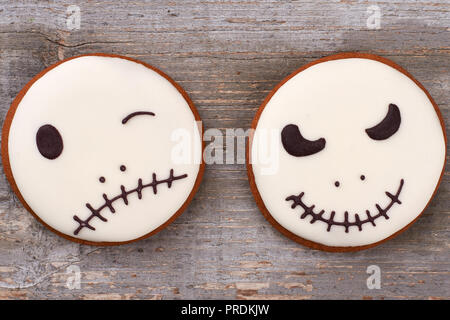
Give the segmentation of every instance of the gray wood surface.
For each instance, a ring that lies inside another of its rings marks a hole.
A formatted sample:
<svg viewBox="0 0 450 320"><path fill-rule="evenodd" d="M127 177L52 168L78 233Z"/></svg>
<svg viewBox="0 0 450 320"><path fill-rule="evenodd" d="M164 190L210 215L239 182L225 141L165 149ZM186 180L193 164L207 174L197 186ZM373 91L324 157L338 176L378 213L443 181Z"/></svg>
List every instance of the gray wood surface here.
<svg viewBox="0 0 450 320"><path fill-rule="evenodd" d="M371 52L390 58L411 72L430 92L442 110L445 121L449 123L450 4L448 0L406 1L255 1L122 1L10 1L0 0L0 117L3 121L10 103L22 87L40 70L61 59L84 53L101 52L125 55L145 61L162 69L184 87L198 108L206 128L248 128L259 105L274 85L298 67L317 58L343 51ZM14 196L2 172L0 179L0 299L94 298L143 299L223 298L230 299L278 298L283 299L396 299L400 298L445 299L450 298L449 263L449 224L450 178L447 170L439 191L424 215L414 226L397 238L371 250L347 254L328 253L310 250L287 239L267 223L256 207L249 187L244 164L227 165L207 165L203 185L188 210L169 227L154 237L125 246L100 248L80 245L61 239L44 228L29 215ZM381 289L368 290L366 267L377 264L381 270ZM68 30L66 9L69 5L78 5L81 13L80 30ZM367 28L367 7L377 4L381 11L380 30ZM75 265L81 269L81 289L70 289L66 283L73 275L68 267Z"/></svg>

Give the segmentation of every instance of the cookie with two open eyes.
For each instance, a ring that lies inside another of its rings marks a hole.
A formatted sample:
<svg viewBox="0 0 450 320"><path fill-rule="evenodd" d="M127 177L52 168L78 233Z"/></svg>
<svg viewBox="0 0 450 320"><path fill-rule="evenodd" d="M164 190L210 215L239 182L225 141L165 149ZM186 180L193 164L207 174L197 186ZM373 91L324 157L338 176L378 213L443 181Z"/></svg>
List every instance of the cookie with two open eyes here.
<svg viewBox="0 0 450 320"><path fill-rule="evenodd" d="M269 95L259 109L252 124L254 132L247 154L249 161L247 168L252 191L260 209L269 222L289 238L313 248L330 251L356 251L374 246L398 234L412 224L425 209L436 191L443 173L446 155L446 137L442 117L438 108L425 88L409 74L391 61L374 55L354 53L345 53L324 58L306 65L283 80Z"/></svg>
<svg viewBox="0 0 450 320"><path fill-rule="evenodd" d="M82 243L101 245L120 244L144 238L158 232L176 218L187 207L199 185L203 171L201 133L197 122L200 118L190 99L181 87L159 70L139 61L115 55L96 54L75 57L53 65L39 74L26 85L14 100L4 123L2 139L2 159L6 175L14 191L27 209L42 223L63 237Z"/></svg>

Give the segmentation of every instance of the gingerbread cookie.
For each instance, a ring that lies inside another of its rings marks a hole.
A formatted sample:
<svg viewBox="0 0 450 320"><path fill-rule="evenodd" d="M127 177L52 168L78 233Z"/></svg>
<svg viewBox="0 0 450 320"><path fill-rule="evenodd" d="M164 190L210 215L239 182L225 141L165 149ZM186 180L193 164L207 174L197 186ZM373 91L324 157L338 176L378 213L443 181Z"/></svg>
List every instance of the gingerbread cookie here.
<svg viewBox="0 0 450 320"><path fill-rule="evenodd" d="M446 137L442 117L437 106L423 86L407 72L389 60L371 54L345 53L324 58L306 65L282 81L268 96L258 111L252 126L255 130L247 155L250 162L247 167L251 187L259 207L266 218L279 230L291 239L313 248L330 251L356 251L374 246L396 235L411 225L425 209L436 191L443 173L446 155Z"/></svg>
<svg viewBox="0 0 450 320"><path fill-rule="evenodd" d="M204 167L201 160L202 152L201 131L196 122L200 120L198 113L187 95L180 86L159 70L139 61L115 55L94 54L75 57L58 63L41 72L24 87L12 104L4 123L2 139L2 159L6 175L14 191L25 207L42 223L63 237L82 243L101 245L121 244L144 238L157 232L169 224L187 207L199 185ZM180 156L180 152L188 155Z"/></svg>

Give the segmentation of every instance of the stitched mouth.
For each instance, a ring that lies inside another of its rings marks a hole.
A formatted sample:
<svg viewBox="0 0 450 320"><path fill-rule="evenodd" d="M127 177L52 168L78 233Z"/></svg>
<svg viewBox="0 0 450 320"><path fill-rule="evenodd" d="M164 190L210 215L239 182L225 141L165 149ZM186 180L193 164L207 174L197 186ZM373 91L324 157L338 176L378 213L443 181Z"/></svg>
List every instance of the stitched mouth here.
<svg viewBox="0 0 450 320"><path fill-rule="evenodd" d="M399 206L401 203L399 196L402 190L405 181L401 179L397 191L394 195L387 191L385 193L390 200L389 204L383 209L377 202L375 205L378 213L372 216L369 210L365 210L366 216L362 221L358 213L354 213L354 221L349 221L348 215L349 217L348 211L344 211L344 221L334 221L335 211L331 211L329 218L324 218L323 215L326 211L322 210L316 214L314 211L315 205L307 206L303 201L304 192L301 192L298 196L292 195L284 199L287 201L293 201L291 208L294 209L298 206L304 211L299 218L304 219L309 216L312 217L310 221L311 225L317 221L320 221L328 225L327 232L331 230L332 226L341 226L345 228L345 232L348 233L350 227L355 226L362 232L362 225L369 223L376 227L375 221L379 218L383 217L387 220L389 219L388 212L396 202Z"/></svg>
<svg viewBox="0 0 450 320"><path fill-rule="evenodd" d="M177 176L174 175L174 170L171 168L170 173L168 178L162 180L158 180L155 173L152 174L152 181L144 185L141 178L138 179L137 186L136 188L128 190L127 191L123 185L120 185L121 193L109 199L107 195L105 194L102 195L105 201L103 205L95 209L88 203L86 203L86 206L91 212L87 219L83 220L76 215L72 216L74 220L80 224L74 231L74 235L78 235L78 234L83 228L87 228L93 231L97 230L91 225L90 226L90 221L96 217L97 218L104 222L109 221L101 215L102 210L108 208L113 215L116 211L113 206L114 203L119 200L122 199L125 205L129 205L128 196L135 193L138 195L138 200L142 199L142 190L151 187L153 190L153 194L157 195L157 186L161 184L167 183L168 188L170 189L174 181L186 178L189 175L185 174Z"/></svg>

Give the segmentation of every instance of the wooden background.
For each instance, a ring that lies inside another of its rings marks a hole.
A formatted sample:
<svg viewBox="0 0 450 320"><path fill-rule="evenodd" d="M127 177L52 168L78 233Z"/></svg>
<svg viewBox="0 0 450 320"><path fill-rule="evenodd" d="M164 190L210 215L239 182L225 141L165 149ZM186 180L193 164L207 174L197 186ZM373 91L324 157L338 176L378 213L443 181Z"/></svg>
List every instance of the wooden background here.
<svg viewBox="0 0 450 320"><path fill-rule="evenodd" d="M448 0L406 1L278 1L274 0L178 1L8 1L0 0L0 117L2 121L13 98L32 77L47 66L61 59L84 53L100 52L120 54L143 60L165 71L185 88L200 112L205 128L248 128L259 105L274 85L297 68L317 58L343 51L358 51L378 54L391 59L407 69L428 89L442 110L445 121L449 123L450 4ZM266 222L255 205L249 186L244 164L207 166L202 186L188 210L168 228L152 238L121 247L94 247L75 244L58 237L38 224L24 209L12 193L2 172L0 179L0 299L83 298L193 299L200 298L251 299L255 298L306 299L342 298L347 299L395 299L400 298L441 299L450 298L449 259L449 224L450 178L447 170L439 191L422 218L409 230L394 240L368 251L341 254L313 251L288 240ZM368 265L378 265L381 269L381 289L369 290L366 285ZM78 5L81 11L80 30L68 30L66 23L68 5ZM381 11L381 28L373 31L367 27L367 7L377 4ZM73 264L81 269L81 289L70 290L66 284L71 274Z"/></svg>

